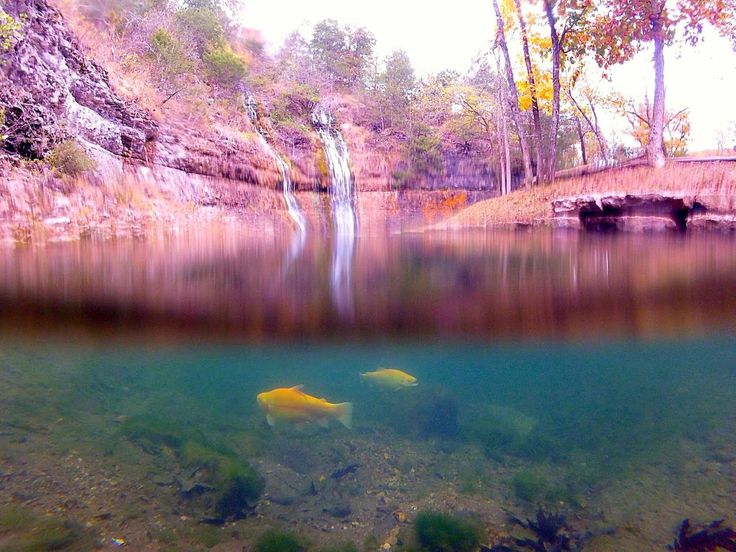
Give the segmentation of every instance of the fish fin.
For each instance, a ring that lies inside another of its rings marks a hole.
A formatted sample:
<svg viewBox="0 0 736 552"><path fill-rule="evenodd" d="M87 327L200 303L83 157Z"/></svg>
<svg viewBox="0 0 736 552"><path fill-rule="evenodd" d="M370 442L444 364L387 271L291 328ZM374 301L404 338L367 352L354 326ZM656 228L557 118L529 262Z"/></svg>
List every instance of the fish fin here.
<svg viewBox="0 0 736 552"><path fill-rule="evenodd" d="M347 429L352 429L353 402L348 402L337 404L339 414L337 420L344 425Z"/></svg>
<svg viewBox="0 0 736 552"><path fill-rule="evenodd" d="M294 390L299 390L299 391L303 389L304 388L304 384L298 384L300 385L293 386L289 389Z"/></svg>
<svg viewBox="0 0 736 552"><path fill-rule="evenodd" d="M321 418L317 420L317 422L320 427L327 428L329 425L328 419L326 418Z"/></svg>
<svg viewBox="0 0 736 552"><path fill-rule="evenodd" d="M266 414L266 420L269 426L273 427L275 424L275 419L270 414Z"/></svg>

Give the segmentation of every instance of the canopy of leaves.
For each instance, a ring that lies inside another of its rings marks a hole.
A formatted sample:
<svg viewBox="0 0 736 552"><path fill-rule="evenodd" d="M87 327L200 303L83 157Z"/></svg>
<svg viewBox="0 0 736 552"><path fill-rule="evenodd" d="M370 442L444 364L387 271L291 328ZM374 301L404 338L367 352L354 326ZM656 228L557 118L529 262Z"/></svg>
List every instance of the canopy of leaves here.
<svg viewBox="0 0 736 552"><path fill-rule="evenodd" d="M322 72L328 83L347 88L352 88L362 82L369 64L373 57L373 52L375 41L374 35L364 28L353 29L347 26L341 26L336 20L329 19L318 22L315 26L309 47L317 69Z"/></svg>
<svg viewBox="0 0 736 552"><path fill-rule="evenodd" d="M659 22L665 43L670 43L676 38L678 29L682 31L682 38L692 45L700 40L704 24L709 23L736 45L736 3L731 0L598 0L597 17L591 29L596 38L592 43L597 62L604 67L629 60L638 52L641 44L653 40L656 29L654 22Z"/></svg>
<svg viewBox="0 0 736 552"><path fill-rule="evenodd" d="M176 14L177 25L188 32L195 43L199 54L202 55L207 49L223 47L225 41L225 34L222 23L223 15L221 11L217 11L209 8L193 8L189 7L179 10Z"/></svg>

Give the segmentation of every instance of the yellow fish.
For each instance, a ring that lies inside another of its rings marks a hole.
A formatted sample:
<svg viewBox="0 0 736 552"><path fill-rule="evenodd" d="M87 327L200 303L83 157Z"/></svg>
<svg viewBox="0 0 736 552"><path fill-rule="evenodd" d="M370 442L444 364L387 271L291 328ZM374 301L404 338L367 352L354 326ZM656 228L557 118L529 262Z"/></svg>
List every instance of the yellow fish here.
<svg viewBox="0 0 736 552"><path fill-rule="evenodd" d="M303 384L289 388L279 388L257 394L257 400L260 407L265 413L268 424L272 427L277 421L300 422L317 422L320 426L327 427L329 418L334 418L348 428L352 430L352 417L353 405L349 402L334 404L328 402L323 398L319 399L302 392Z"/></svg>
<svg viewBox="0 0 736 552"><path fill-rule="evenodd" d="M400 370L391 368L383 368L372 372L361 373L360 376L363 380L384 388L396 390L406 387L418 386L418 382L415 377Z"/></svg>

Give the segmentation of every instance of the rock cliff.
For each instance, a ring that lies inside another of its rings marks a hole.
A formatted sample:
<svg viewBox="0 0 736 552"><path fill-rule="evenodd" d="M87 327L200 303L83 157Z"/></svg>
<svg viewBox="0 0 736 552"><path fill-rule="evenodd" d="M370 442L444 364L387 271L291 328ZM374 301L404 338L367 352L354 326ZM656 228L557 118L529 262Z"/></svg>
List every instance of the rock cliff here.
<svg viewBox="0 0 736 552"><path fill-rule="evenodd" d="M75 220L75 212L100 210L108 219L121 215L120 211L107 208L133 189L142 204L154 197L180 204L240 210L270 209L286 212L280 194L282 177L272 156L259 142L254 125L244 116L242 126L247 132L218 125L195 129L183 122L151 112L122 97L113 87L106 69L89 57L58 9L48 4L47 0L4 0L3 9L13 17L24 20L21 35L4 54L0 70L0 108L5 108L4 134L8 135L0 152L0 218L20 224L39 217L45 220ZM384 192L392 195L371 204L389 205L391 210L407 202L394 197L397 188L394 176L402 160L396 147L382 143L381 138L360 123L345 98L332 98L325 103L339 121L349 149L356 187L361 192ZM97 169L86 177L94 190L71 190L47 171L40 174L9 169L2 159L44 159L59 144L70 138L78 140L97 161ZM444 168L433 175L415 175L407 181L409 189L438 190L449 188L489 191L493 186L492 170L483 156L449 152L444 158ZM322 146L316 134L308 132L287 148L270 132L267 137L290 162L293 187L300 192L327 192L330 184ZM301 195L307 211L321 210L329 202ZM417 213L423 209L423 196L412 193L408 202ZM445 205L447 191L428 199L429 205ZM124 211L146 210L127 203ZM162 202L147 211L161 212ZM114 194L114 201L99 194ZM267 120L267 112L258 115Z"/></svg>

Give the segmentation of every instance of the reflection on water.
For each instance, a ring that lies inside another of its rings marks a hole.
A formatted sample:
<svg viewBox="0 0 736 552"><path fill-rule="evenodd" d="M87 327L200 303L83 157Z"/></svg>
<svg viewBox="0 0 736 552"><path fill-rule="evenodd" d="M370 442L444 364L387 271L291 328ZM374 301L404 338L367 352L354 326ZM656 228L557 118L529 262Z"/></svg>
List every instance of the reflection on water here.
<svg viewBox="0 0 736 552"><path fill-rule="evenodd" d="M496 338L701 333L711 328L733 328L736 322L736 245L731 239L710 235L682 237L626 236L585 236L576 234L459 232L387 235L333 241L316 236L297 243L272 235L253 236L232 228L219 227L142 242L127 241L102 244L87 242L7 249L0 252L0 314L6 323L41 319L136 329L150 327L257 336L404 335L483 336Z"/></svg>
<svg viewBox="0 0 736 552"><path fill-rule="evenodd" d="M115 549L124 541L132 550L250 550L266 528L292 529L314 549L400 549L419 510L453 510L477 517L488 543L509 530L505 511L528 517L538 504L566 514L590 550L652 551L671 543L682 518L700 524L731 515L736 498L736 344L730 335L736 326L736 244L717 236L591 236L578 234L462 232L362 236L351 240L282 237L226 225L187 231L148 241L92 242L11 248L0 252L0 544L42 550L52 534L70 550ZM336 423L269 426L254 397L262 391L298 385L332 403L353 402L353 430ZM395 366L418 378L419 385L390 391L362 382L359 373ZM214 338L209 344L146 340L157 334ZM304 341L216 341L221 337L309 337ZM57 330L18 339L29 327ZM71 330L106 330L109 335Z"/></svg>
<svg viewBox="0 0 736 552"><path fill-rule="evenodd" d="M348 148L331 115L324 111L316 111L313 115L313 120L323 144L325 156L330 174L330 195L332 204L334 236L331 270L332 294L333 300L339 314L344 318L352 318L354 306L351 275L357 227L353 179L350 168Z"/></svg>

